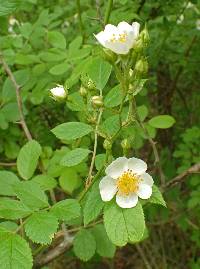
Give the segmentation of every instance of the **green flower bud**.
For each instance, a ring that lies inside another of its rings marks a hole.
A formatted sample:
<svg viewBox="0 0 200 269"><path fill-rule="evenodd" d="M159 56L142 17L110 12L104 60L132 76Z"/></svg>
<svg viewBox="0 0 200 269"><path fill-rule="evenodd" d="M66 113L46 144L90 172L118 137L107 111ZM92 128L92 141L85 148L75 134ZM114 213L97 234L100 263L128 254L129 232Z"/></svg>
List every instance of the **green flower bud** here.
<svg viewBox="0 0 200 269"><path fill-rule="evenodd" d="M126 138L124 139L123 139L121 143L121 147L125 150L132 148L131 147L129 140Z"/></svg>
<svg viewBox="0 0 200 269"><path fill-rule="evenodd" d="M87 87L89 90L93 90L96 89L96 86L94 82L89 78L87 82Z"/></svg>
<svg viewBox="0 0 200 269"><path fill-rule="evenodd" d="M144 31L141 31L140 35L141 39L143 42L145 46L147 46L150 40L149 34L146 25L144 29L142 30Z"/></svg>
<svg viewBox="0 0 200 269"><path fill-rule="evenodd" d="M98 108L103 106L103 97L101 96L93 96L91 99L92 104L94 107L98 107Z"/></svg>
<svg viewBox="0 0 200 269"><path fill-rule="evenodd" d="M105 139L103 145L104 149L107 150L111 150L112 146L112 143L107 139Z"/></svg>
<svg viewBox="0 0 200 269"><path fill-rule="evenodd" d="M143 58L141 59L136 62L135 69L138 73L145 74L148 72L148 63L145 58Z"/></svg>
<svg viewBox="0 0 200 269"><path fill-rule="evenodd" d="M81 86L79 90L80 95L84 97L87 96L87 89L83 86Z"/></svg>
<svg viewBox="0 0 200 269"><path fill-rule="evenodd" d="M104 53L103 56L105 60L106 60L111 63L114 63L117 59L117 55L110 50L105 48L103 49Z"/></svg>

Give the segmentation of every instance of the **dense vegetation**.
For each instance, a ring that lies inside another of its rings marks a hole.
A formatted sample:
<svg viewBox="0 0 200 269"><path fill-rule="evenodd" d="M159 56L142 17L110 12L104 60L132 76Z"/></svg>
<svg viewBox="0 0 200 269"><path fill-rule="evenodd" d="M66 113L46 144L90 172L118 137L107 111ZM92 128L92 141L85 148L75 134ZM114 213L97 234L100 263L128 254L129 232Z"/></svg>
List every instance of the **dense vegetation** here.
<svg viewBox="0 0 200 269"><path fill-rule="evenodd" d="M200 143L200 96L199 92L200 36L200 1L173 0L114 0L104 1L78 0L74 1L58 0L45 1L39 0L0 0L0 269L61 268L95 268L200 269ZM100 193L99 184L109 164L117 158L123 156L130 158L134 157L144 160L148 166L148 173L154 178L153 192L150 198L146 200L139 199L137 205L131 208L119 208L114 199L109 202L103 202ZM120 55L104 48L93 35L103 30L106 24L118 25L122 21L140 23L140 34L135 44L126 55ZM60 97L50 95L50 88L61 87L64 91L64 95Z"/></svg>

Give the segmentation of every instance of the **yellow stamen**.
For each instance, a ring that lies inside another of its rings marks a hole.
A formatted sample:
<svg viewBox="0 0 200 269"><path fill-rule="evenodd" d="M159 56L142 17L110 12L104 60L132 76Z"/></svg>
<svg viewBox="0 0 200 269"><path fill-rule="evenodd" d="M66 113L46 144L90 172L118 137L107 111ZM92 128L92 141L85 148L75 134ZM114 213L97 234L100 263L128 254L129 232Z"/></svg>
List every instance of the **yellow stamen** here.
<svg viewBox="0 0 200 269"><path fill-rule="evenodd" d="M110 38L110 42L114 43L118 41L122 43L125 43L127 38L127 34L125 33L121 33L123 34L120 34L116 36L116 34L112 34L112 37Z"/></svg>
<svg viewBox="0 0 200 269"><path fill-rule="evenodd" d="M129 170L125 172L117 179L117 185L119 194L124 195L128 195L137 191L138 190L138 186L140 179L137 175L132 172L132 170Z"/></svg>

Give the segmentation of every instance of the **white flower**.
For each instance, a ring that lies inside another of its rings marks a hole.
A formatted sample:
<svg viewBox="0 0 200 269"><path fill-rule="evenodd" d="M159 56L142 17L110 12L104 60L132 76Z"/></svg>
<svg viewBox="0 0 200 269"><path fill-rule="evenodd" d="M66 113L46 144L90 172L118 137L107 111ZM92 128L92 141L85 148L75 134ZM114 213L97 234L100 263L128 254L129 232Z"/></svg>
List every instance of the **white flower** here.
<svg viewBox="0 0 200 269"><path fill-rule="evenodd" d="M103 201L110 201L116 193L116 202L120 207L125 208L130 208L135 207L138 201L138 197L142 199L148 199L152 194L153 178L146 172L147 168L147 164L140 159L134 158L119 157L108 166L105 171L106 172L106 176L102 178L99 185L101 197Z"/></svg>
<svg viewBox="0 0 200 269"><path fill-rule="evenodd" d="M67 94L63 86L59 85L57 86L59 87L52 88L50 91L52 95L55 99L58 98L58 99L62 99L66 98Z"/></svg>
<svg viewBox="0 0 200 269"><path fill-rule="evenodd" d="M139 32L140 24L136 22L133 22L132 25L131 25L126 22L121 22L116 26L110 24L106 25L104 31L102 31L96 35L95 36L98 41L102 45L106 48L111 50L117 54L127 54L131 48L133 48L137 38L138 38Z"/></svg>
<svg viewBox="0 0 200 269"><path fill-rule="evenodd" d="M197 19L196 22L196 29L199 30L200 30L200 19Z"/></svg>

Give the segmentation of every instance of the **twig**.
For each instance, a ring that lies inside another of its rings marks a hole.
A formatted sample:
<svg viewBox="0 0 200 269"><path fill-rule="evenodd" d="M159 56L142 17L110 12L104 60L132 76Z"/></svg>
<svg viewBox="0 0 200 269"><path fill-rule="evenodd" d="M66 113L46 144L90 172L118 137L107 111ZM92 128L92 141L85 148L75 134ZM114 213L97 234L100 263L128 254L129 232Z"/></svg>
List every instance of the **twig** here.
<svg viewBox="0 0 200 269"><path fill-rule="evenodd" d="M108 0L107 8L106 11L104 21L104 25L108 24L111 12L113 4L113 0Z"/></svg>
<svg viewBox="0 0 200 269"><path fill-rule="evenodd" d="M198 163L192 166L188 169L177 176L168 182L164 185L164 189L167 189L172 187L173 186L178 185L176 184L181 183L184 178L188 175L193 173L197 173L200 172L200 163Z"/></svg>
<svg viewBox="0 0 200 269"><path fill-rule="evenodd" d="M10 167L11 166L16 166L16 163L15 162L11 163L0 162L0 166Z"/></svg>
<svg viewBox="0 0 200 269"><path fill-rule="evenodd" d="M94 166L96 154L98 141L98 130L102 115L103 111L103 110L104 109L100 108L98 117L96 125L95 130L94 145L92 158L89 170L88 176L86 182L86 188L88 188L90 186L92 178L92 173Z"/></svg>
<svg viewBox="0 0 200 269"><path fill-rule="evenodd" d="M137 243L135 246L143 261L145 265L146 269L152 269L151 265L149 263L143 250Z"/></svg>
<svg viewBox="0 0 200 269"><path fill-rule="evenodd" d="M32 136L27 126L23 112L22 100L21 98L20 91L20 87L16 81L16 80L11 70L4 59L1 53L0 54L0 62L1 62L4 69L7 74L12 82L14 86L16 92L16 96L18 108L19 113L20 117L20 123L26 136L29 141L32 140Z"/></svg>

